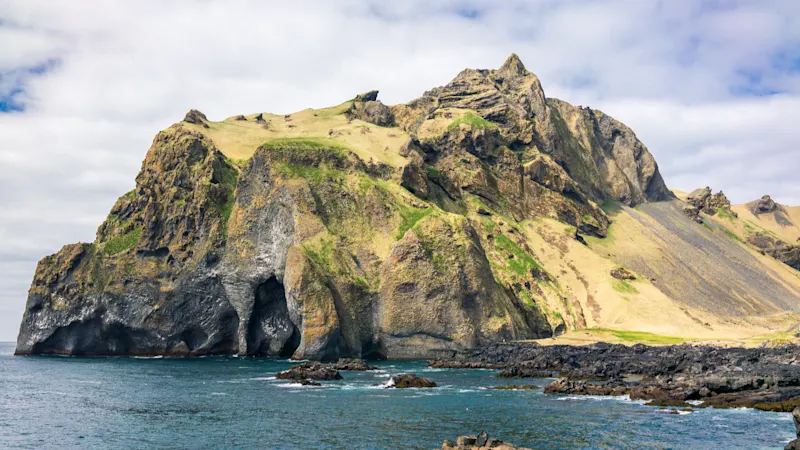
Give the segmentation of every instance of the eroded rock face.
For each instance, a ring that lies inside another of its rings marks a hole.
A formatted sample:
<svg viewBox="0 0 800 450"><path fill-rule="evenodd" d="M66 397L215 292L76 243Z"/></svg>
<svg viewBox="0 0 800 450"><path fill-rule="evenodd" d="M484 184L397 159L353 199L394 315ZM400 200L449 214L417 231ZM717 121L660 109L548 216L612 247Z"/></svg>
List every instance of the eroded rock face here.
<svg viewBox="0 0 800 450"><path fill-rule="evenodd" d="M757 232L747 238L747 242L761 250L762 253L769 255L778 260L800 271L800 245L792 245L774 237L760 232Z"/></svg>

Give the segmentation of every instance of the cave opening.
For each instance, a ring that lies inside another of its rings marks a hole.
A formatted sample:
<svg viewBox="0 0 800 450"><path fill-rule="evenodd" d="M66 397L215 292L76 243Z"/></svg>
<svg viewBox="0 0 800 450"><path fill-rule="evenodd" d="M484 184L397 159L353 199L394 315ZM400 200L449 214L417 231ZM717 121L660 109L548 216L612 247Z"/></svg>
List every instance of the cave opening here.
<svg viewBox="0 0 800 450"><path fill-rule="evenodd" d="M256 286L254 303L247 331L247 354L251 356L267 356L290 357L296 351L300 344L300 332L289 316L284 286L273 276Z"/></svg>

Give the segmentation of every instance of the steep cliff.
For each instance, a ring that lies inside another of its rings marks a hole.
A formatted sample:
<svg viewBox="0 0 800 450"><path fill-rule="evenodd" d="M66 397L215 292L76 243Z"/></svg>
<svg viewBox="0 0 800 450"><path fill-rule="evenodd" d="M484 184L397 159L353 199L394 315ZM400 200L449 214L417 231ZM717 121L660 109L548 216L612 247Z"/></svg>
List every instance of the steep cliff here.
<svg viewBox="0 0 800 450"><path fill-rule="evenodd" d="M16 346L18 354L139 355L235 354L320 359L354 356L381 358L429 358L495 341L549 337L567 331L614 324L632 327L684 324L701 333L707 329L688 305L676 302L646 278L630 283L609 276L627 256L605 249L610 231L620 228L608 216L656 201L678 202L664 184L653 157L630 129L601 112L546 98L538 79L513 55L497 70L465 70L449 83L405 105L385 106L373 90L335 107L283 115L260 113L213 122L197 110L156 136L136 179L136 188L119 198L91 244L72 244L38 262ZM645 317L644 310L654 305L676 313L670 319ZM624 325L618 310L623 303L640 319ZM639 272L646 271L648 256L629 262ZM675 216L695 226L674 207ZM785 287L777 296L794 295Z"/></svg>

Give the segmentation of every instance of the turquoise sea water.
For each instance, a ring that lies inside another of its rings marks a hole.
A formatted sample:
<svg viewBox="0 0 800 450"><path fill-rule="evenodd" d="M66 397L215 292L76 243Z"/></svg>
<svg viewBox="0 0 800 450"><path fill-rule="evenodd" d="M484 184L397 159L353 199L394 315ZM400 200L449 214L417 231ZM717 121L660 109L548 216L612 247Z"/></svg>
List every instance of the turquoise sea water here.
<svg viewBox="0 0 800 450"><path fill-rule="evenodd" d="M290 367L291 362L266 359L228 358L170 359L31 357L12 357L13 344L1 343L0 348L0 448L90 448L161 449L185 448L290 449L297 448L330 449L439 448L443 440L487 430L490 435L513 443L539 449L584 448L676 449L699 448L782 448L795 434L791 415L744 410L702 410L678 416L620 398L588 398L544 395L541 391L486 391L486 387L507 384L546 384L551 380L507 380L494 378L494 371L425 369L425 362L378 362L379 372L342 372L344 380L325 382L323 387L304 387L273 379L276 372ZM381 388L391 374L414 372L434 379L441 387L429 390L415 389L398 390Z"/></svg>

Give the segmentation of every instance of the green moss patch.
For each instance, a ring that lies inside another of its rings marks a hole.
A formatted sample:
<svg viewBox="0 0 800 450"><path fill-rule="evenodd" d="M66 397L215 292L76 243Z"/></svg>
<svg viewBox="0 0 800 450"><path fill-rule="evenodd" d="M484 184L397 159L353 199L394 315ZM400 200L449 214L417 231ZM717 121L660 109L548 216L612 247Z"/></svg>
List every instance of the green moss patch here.
<svg viewBox="0 0 800 450"><path fill-rule="evenodd" d="M625 280L613 279L612 285L615 291L628 294L637 294L640 292L636 288L626 281Z"/></svg>
<svg viewBox="0 0 800 450"><path fill-rule="evenodd" d="M409 230L421 220L429 215L433 212L433 208L429 207L423 209L405 205L400 206L402 207L398 207L398 212L401 217L401 222L394 236L395 240L401 239L405 234Z"/></svg>
<svg viewBox="0 0 800 450"><path fill-rule="evenodd" d="M138 226L132 230L122 235L116 236L109 239L103 244L103 253L110 256L118 254L135 246L138 242L141 236L142 231L142 227Z"/></svg>
<svg viewBox="0 0 800 450"><path fill-rule="evenodd" d="M330 150L337 153L341 153L348 149L344 146L323 139L301 138L280 138L270 140L263 143L261 148L268 150L310 151L326 150Z"/></svg>
<svg viewBox="0 0 800 450"><path fill-rule="evenodd" d="M485 128L494 126L492 123L476 114L471 112L467 112L462 116L460 118L456 119L448 125L448 131L453 129L463 124L467 125L473 128Z"/></svg>
<svg viewBox="0 0 800 450"><path fill-rule="evenodd" d="M533 268L541 270L537 262L526 252L513 241L504 235L496 235L494 239L496 245L512 256L505 263L511 270L521 276L527 276Z"/></svg>
<svg viewBox="0 0 800 450"><path fill-rule="evenodd" d="M273 167L279 175L285 178L296 178L308 180L312 184L317 185L328 179L340 181L344 178L344 173L340 171L302 165L281 163L276 163Z"/></svg>
<svg viewBox="0 0 800 450"><path fill-rule="evenodd" d="M676 337L660 335L648 332L630 331L622 331L599 328L593 328L586 331L610 333L611 334L618 339L625 341L647 344L666 345L675 345L683 343L684 339Z"/></svg>

